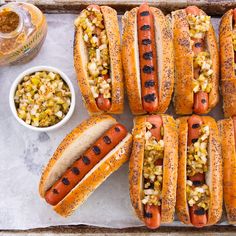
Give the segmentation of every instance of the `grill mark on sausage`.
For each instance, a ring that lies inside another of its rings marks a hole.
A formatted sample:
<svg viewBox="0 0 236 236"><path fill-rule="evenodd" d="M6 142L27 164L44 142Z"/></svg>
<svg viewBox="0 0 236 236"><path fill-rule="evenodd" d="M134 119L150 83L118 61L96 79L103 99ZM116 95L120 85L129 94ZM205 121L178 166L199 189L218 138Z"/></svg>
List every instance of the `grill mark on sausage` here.
<svg viewBox="0 0 236 236"><path fill-rule="evenodd" d="M196 123L197 124L193 124L192 127L194 129L201 127L200 126L200 124Z"/></svg>
<svg viewBox="0 0 236 236"><path fill-rule="evenodd" d="M194 212L195 215L203 215L207 212L203 209L205 208L198 208L200 209L196 209Z"/></svg>
<svg viewBox="0 0 236 236"><path fill-rule="evenodd" d="M97 146L93 146L92 148L93 152L97 155L99 155L101 152L100 148Z"/></svg>
<svg viewBox="0 0 236 236"><path fill-rule="evenodd" d="M150 103L154 101L155 101L156 98L155 93L151 93L153 94L148 94L143 97L145 101L145 102Z"/></svg>
<svg viewBox="0 0 236 236"><path fill-rule="evenodd" d="M156 129L157 128L155 124L152 124L151 130L152 129Z"/></svg>
<svg viewBox="0 0 236 236"><path fill-rule="evenodd" d="M193 45L197 48L198 48L202 47L202 43L201 42L197 42Z"/></svg>
<svg viewBox="0 0 236 236"><path fill-rule="evenodd" d="M154 70L154 67L153 66L149 66L145 65L143 68L143 73L147 74L151 74Z"/></svg>
<svg viewBox="0 0 236 236"><path fill-rule="evenodd" d="M150 25L144 25L140 27L140 30L145 31L150 30L151 29Z"/></svg>
<svg viewBox="0 0 236 236"><path fill-rule="evenodd" d="M58 190L57 189L53 189L53 193L55 194L59 194Z"/></svg>
<svg viewBox="0 0 236 236"><path fill-rule="evenodd" d="M67 178L63 178L62 181L63 184L65 185L69 185L70 183L70 182Z"/></svg>
<svg viewBox="0 0 236 236"><path fill-rule="evenodd" d="M191 140L193 144L194 143L198 141L198 138L195 138Z"/></svg>
<svg viewBox="0 0 236 236"><path fill-rule="evenodd" d="M89 165L90 164L90 160L87 156L83 156L82 159L82 160L85 165ZM99 148L99 150L100 150L100 149Z"/></svg>
<svg viewBox="0 0 236 236"><path fill-rule="evenodd" d="M151 50L150 52L146 52L143 54L143 58L146 60L151 60L153 57L153 53Z"/></svg>
<svg viewBox="0 0 236 236"><path fill-rule="evenodd" d="M194 186L198 187L202 185L204 183L201 181L196 181L198 180L192 182Z"/></svg>
<svg viewBox="0 0 236 236"><path fill-rule="evenodd" d="M142 41L142 45L148 45L152 43L153 42L149 39L143 39Z"/></svg>
<svg viewBox="0 0 236 236"><path fill-rule="evenodd" d="M145 212L144 216L146 217L144 218L152 218L152 213L148 212Z"/></svg>
<svg viewBox="0 0 236 236"><path fill-rule="evenodd" d="M144 11L140 13L140 16L149 16L150 15L149 11Z"/></svg>
<svg viewBox="0 0 236 236"><path fill-rule="evenodd" d="M110 144L111 143L111 139L107 136L105 136L104 135L103 140L106 144Z"/></svg>
<svg viewBox="0 0 236 236"><path fill-rule="evenodd" d="M72 171L73 174L78 175L80 174L80 170L76 167L72 167L71 171Z"/></svg>
<svg viewBox="0 0 236 236"><path fill-rule="evenodd" d="M155 83L154 80L148 80L150 81L146 81L144 85L146 88L153 87L154 87Z"/></svg>

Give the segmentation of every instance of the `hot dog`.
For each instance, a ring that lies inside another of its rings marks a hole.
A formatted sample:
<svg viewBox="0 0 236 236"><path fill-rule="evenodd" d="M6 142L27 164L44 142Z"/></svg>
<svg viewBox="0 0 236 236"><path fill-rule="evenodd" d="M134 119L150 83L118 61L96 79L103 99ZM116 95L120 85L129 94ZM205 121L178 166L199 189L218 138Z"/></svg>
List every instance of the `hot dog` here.
<svg viewBox="0 0 236 236"><path fill-rule="evenodd" d="M137 215L145 224L149 229L155 229L159 227L161 223L169 223L173 221L176 195L177 169L178 153L177 138L177 131L176 124L173 118L167 115L148 115L134 118L133 141L133 146L129 165L130 172L129 177L131 202Z"/></svg>
<svg viewBox="0 0 236 236"><path fill-rule="evenodd" d="M222 211L222 165L220 144L220 140L216 123L211 117L201 117L197 115L193 115L190 117L183 117L177 119L179 134L179 162L178 173L177 196L177 201L176 208L178 217L181 222L192 225L199 228L217 223L221 217Z"/></svg>
<svg viewBox="0 0 236 236"><path fill-rule="evenodd" d="M223 104L224 116L227 118L236 115L236 76L235 71L236 65L235 67L236 59L236 9L233 9L226 12L221 19L219 30L220 51L221 67L221 89L223 97Z"/></svg>
<svg viewBox="0 0 236 236"><path fill-rule="evenodd" d="M111 107L111 102L109 98L105 98L103 94L99 93L98 97L96 99L96 103L98 108L103 111L108 111ZM108 81L109 80L109 76L107 74L106 76L102 76L105 81Z"/></svg>
<svg viewBox="0 0 236 236"><path fill-rule="evenodd" d="M195 6L190 6L185 9L172 12L173 39L174 45L174 54L176 73L176 82L174 98L175 110L177 114L193 114L191 113L203 114L208 113L217 103L219 99L218 89L219 79L219 59L216 36L209 17L201 10Z"/></svg>
<svg viewBox="0 0 236 236"><path fill-rule="evenodd" d="M146 204L145 207L145 223L148 228L154 229L159 227L160 225L160 218L161 210L160 206L151 204ZM150 130L150 131L152 135L156 140L158 142L160 141L162 137L161 132L161 128L163 125L162 119L161 116L157 115L153 116L150 116L146 118L147 122L149 122L152 126ZM163 166L163 159L156 159L154 163L155 166Z"/></svg>
<svg viewBox="0 0 236 236"><path fill-rule="evenodd" d="M193 110L195 113L202 114L207 112L208 108L208 93L202 91L198 91L200 92L194 93L194 105ZM193 42L192 48L194 55L196 58L199 53L204 51L204 39L202 38L198 39L200 38L191 37L191 39ZM200 16L200 9L196 7L192 6L186 8L186 12L187 14L191 14L195 16ZM198 66L196 67L194 67L194 79L197 81L201 73L200 72L200 67Z"/></svg>
<svg viewBox="0 0 236 236"><path fill-rule="evenodd" d="M202 120L200 116L192 115L188 120L188 146L191 146L200 137L201 133ZM207 222L207 218L205 209L202 208L195 204L191 207L189 207L190 212L190 216L191 222L194 226L199 227L203 227ZM200 186L205 183L205 177L204 173L200 173L198 172L195 174L187 177L191 181L192 181L194 187L196 186Z"/></svg>
<svg viewBox="0 0 236 236"><path fill-rule="evenodd" d="M126 12L122 19L123 20L122 51L122 59L129 102L130 108L133 114L162 113L166 111L169 105L173 90L174 78L173 50L171 29L167 20L163 14L159 9L147 6L147 3L143 3L140 7L132 9L131 11Z"/></svg>
<svg viewBox="0 0 236 236"><path fill-rule="evenodd" d="M104 115L99 117L93 117L85 121L72 131L63 141L57 149L42 175L40 185L40 195L50 204L54 206L54 210L63 216L67 216L72 213L75 208L79 206L92 191L98 186L113 172L117 169L127 160L132 139L124 126L116 122L116 120L109 116ZM88 135L89 130L94 135L92 136ZM122 155L118 152L122 149ZM80 148L76 146L80 144ZM108 164L110 168L106 168ZM96 182L94 179L96 175Z"/></svg>
<svg viewBox="0 0 236 236"><path fill-rule="evenodd" d="M141 88L143 109L147 112L153 112L157 111L158 107L158 91L157 68L157 61L156 48L155 39L154 24L153 15L148 5L145 3L139 7L137 14L138 41L139 49L139 55L141 79ZM143 40L150 40L150 44L143 44Z"/></svg>
<svg viewBox="0 0 236 236"><path fill-rule="evenodd" d="M218 126L220 131L221 139L222 150L223 164L223 174L224 172L223 179L224 201L225 206L227 215L228 223L231 224L236 224L236 140L236 118L235 116L233 117L218 121Z"/></svg>
<svg viewBox="0 0 236 236"><path fill-rule="evenodd" d="M123 109L124 92L123 91L123 81L120 44L120 39L117 15L116 11L111 8L106 6L91 5L82 11L75 21L74 59L74 64L77 74L78 80L85 106L90 114L99 114L104 112L117 114L122 113Z"/></svg>

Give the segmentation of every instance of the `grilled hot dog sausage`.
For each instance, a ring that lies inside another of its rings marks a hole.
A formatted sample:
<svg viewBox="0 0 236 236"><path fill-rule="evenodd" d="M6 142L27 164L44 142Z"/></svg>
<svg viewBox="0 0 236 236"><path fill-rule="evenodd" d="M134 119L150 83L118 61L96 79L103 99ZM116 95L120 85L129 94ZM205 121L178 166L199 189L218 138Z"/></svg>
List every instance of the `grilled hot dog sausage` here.
<svg viewBox="0 0 236 236"><path fill-rule="evenodd" d="M119 124L115 124L98 139L78 160L74 162L74 163L63 175L46 193L45 198L48 203L52 205L55 205L59 203L82 179L98 162L104 158L104 156L108 154L116 145L120 143L120 141L124 139L127 134L127 130L123 125Z"/></svg>
<svg viewBox="0 0 236 236"><path fill-rule="evenodd" d="M145 208L145 223L147 227L151 229L155 229L159 227L160 226L161 218L160 211L161 213L161 207L159 206L150 205L146 205Z"/></svg>
<svg viewBox="0 0 236 236"><path fill-rule="evenodd" d="M192 115L188 120L188 145L189 147L192 143L196 142L200 135L201 126L203 122L202 121L201 117L196 115ZM191 206L193 207L189 207L189 210L191 222L195 227L203 227L207 222L207 215L205 211L203 213L202 210L196 205ZM189 177L189 181L190 179L192 181L194 186L198 186L204 184L205 180L205 174L199 173L198 173L193 176Z"/></svg>
<svg viewBox="0 0 236 236"><path fill-rule="evenodd" d="M148 5L145 3L139 7L138 11L137 20L138 34L139 56L140 65L141 79L142 99L143 109L148 112L155 112L158 107L158 91L157 68L157 57L155 41L154 22L153 15Z"/></svg>
<svg viewBox="0 0 236 236"><path fill-rule="evenodd" d="M104 110L102 111L107 111L109 110L111 106L111 102L109 98L104 98L103 94L99 94L99 96L100 97L96 98L96 103L99 109ZM108 74L106 75L104 75L103 77L106 81L109 77Z"/></svg>
<svg viewBox="0 0 236 236"><path fill-rule="evenodd" d="M161 218L161 208L160 206L150 205L147 204L145 207L145 223L147 227L151 229L155 229L159 227L160 226ZM147 118L147 122L151 123L153 126L153 127L150 131L152 134L156 139L158 142L161 138L161 128L163 124L161 116L157 115L152 115L148 117ZM157 159L157 162L156 160L155 165L163 165L163 159Z"/></svg>
<svg viewBox="0 0 236 236"><path fill-rule="evenodd" d="M208 108L208 102L209 104L208 97L209 97L207 93L202 91L200 91L194 94L194 112L198 114L202 114L206 112Z"/></svg>
<svg viewBox="0 0 236 236"><path fill-rule="evenodd" d="M208 95L206 92L200 91L196 93L194 93L194 106L193 108L195 113L201 114L207 112L208 108ZM199 39L191 38L191 39L193 42L192 50L193 50L195 56L200 52L202 52L204 48L204 41L203 39ZM196 15L200 15L200 9L194 6L190 6L186 8L186 13L189 14ZM198 73L200 72L198 68L195 68L194 71L194 78L197 79L200 74Z"/></svg>
<svg viewBox="0 0 236 236"><path fill-rule="evenodd" d="M99 11L100 11L100 7L98 5L92 4L88 6L87 9L95 9Z"/></svg>
<svg viewBox="0 0 236 236"><path fill-rule="evenodd" d="M200 134L201 124L202 126L202 121L201 117L200 117L196 115L192 115L188 120L188 146L189 146L197 140Z"/></svg>
<svg viewBox="0 0 236 236"><path fill-rule="evenodd" d="M158 142L161 138L161 128L163 125L162 119L161 116L157 115L152 115L147 117L147 122L151 123L153 126L153 127L150 131L152 134L157 140Z"/></svg>

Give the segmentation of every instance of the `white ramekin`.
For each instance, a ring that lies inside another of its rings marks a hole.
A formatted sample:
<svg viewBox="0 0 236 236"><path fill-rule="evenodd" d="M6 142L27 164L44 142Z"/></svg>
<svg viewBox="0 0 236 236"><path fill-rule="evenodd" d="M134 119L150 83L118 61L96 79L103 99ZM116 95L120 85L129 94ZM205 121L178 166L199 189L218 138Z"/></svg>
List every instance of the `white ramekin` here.
<svg viewBox="0 0 236 236"><path fill-rule="evenodd" d="M11 110L14 116L19 123L28 128L35 131L45 132L54 130L60 127L61 127L69 120L73 113L75 108L75 93L74 88L70 80L66 74L65 74L60 70L54 67L46 66L38 66L27 69L23 72L16 78L11 87L9 97L9 101ZM40 71L49 71L54 72L59 74L64 81L65 81L69 88L71 93L71 104L68 112L66 115L61 121L54 125L47 127L35 127L26 123L21 119L18 117L16 108L14 100L15 93L18 85L22 80L24 76L34 73Z"/></svg>

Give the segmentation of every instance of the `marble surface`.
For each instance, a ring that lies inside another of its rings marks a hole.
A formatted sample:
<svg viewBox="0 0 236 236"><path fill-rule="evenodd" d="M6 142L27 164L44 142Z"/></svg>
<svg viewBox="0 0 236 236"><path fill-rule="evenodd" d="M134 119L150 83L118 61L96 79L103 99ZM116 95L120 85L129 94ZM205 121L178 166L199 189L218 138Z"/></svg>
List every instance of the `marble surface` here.
<svg viewBox="0 0 236 236"><path fill-rule="evenodd" d="M65 219L59 216L39 197L38 190L38 185L42 169L66 134L70 132L75 126L88 117L88 115L82 103L81 96L77 84L75 72L73 66L73 38L74 34L73 23L75 15L67 14L63 15L59 14L49 14L47 17L49 29L46 40L38 56L27 64L0 68L0 131L1 129L0 139L0 229L26 229L50 226L55 225L63 225L84 224L97 226L122 228L142 225L140 221L134 216L129 199L128 188L128 164L126 164L104 182L94 193L72 216ZM26 129L17 122L11 113L8 101L10 86L19 73L33 66L45 65L58 67L69 76L76 90L76 108L72 117L66 125L58 130L46 133L40 133ZM132 116L126 102L125 109L125 113L116 117L121 122L126 125L130 131L132 127ZM221 105L218 106L211 114L218 119L222 117ZM173 114L172 104L167 113ZM178 221L173 225L181 225ZM215 26L219 20L215 20Z"/></svg>

